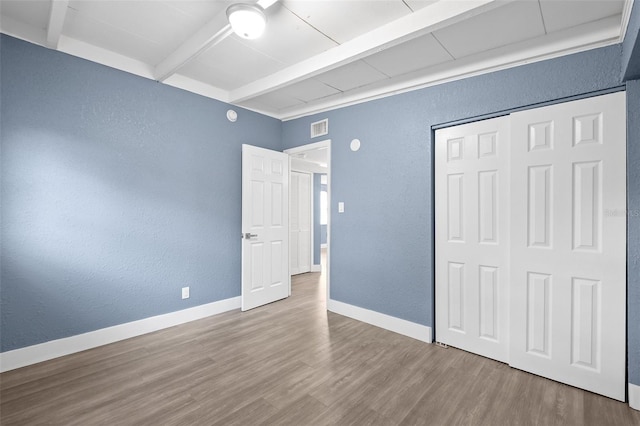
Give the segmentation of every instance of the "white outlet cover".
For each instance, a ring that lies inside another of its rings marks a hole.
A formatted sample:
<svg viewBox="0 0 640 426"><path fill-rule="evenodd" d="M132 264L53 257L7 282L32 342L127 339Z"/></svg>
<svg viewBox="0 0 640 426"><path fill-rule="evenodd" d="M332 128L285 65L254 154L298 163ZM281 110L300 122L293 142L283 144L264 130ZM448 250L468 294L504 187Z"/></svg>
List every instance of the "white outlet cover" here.
<svg viewBox="0 0 640 426"><path fill-rule="evenodd" d="M182 299L188 299L190 296L190 288L188 287L183 287L182 290Z"/></svg>

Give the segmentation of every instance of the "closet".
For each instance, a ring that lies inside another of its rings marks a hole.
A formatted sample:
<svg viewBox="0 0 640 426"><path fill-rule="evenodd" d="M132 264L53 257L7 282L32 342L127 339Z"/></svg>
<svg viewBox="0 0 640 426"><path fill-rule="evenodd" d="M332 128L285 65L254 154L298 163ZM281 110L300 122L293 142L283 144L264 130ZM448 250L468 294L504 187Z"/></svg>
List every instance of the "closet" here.
<svg viewBox="0 0 640 426"><path fill-rule="evenodd" d="M610 94L517 112L506 116L438 130L435 137L436 303L436 341L507 363L513 367L620 400L625 399L626 301L626 137L625 92Z"/></svg>
<svg viewBox="0 0 640 426"><path fill-rule="evenodd" d="M290 275L305 273L311 271L312 241L312 174L310 173L295 171L291 171L290 179Z"/></svg>

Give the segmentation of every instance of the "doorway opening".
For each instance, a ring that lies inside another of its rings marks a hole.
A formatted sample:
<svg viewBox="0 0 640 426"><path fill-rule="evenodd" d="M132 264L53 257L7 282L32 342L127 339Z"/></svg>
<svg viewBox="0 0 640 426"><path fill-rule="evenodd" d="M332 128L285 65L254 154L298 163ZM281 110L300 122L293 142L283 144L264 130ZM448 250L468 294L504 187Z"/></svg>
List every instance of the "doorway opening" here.
<svg viewBox="0 0 640 426"><path fill-rule="evenodd" d="M293 176L300 177L294 173L305 173L311 176L311 197L310 213L311 229L309 241L305 238L304 230L301 234L301 227L293 228L297 225L294 220L290 226L291 234L296 240L309 245L298 252L292 252L292 256L297 256L301 253L305 256L310 255L311 273L320 273L321 284L326 288L326 300L329 300L330 288L329 278L330 262L330 232L331 214L330 210L331 190L331 169L330 165L331 153L331 140L322 141L293 148L283 151L290 155L290 184ZM291 192L290 201L290 208L296 200ZM291 264L296 266L300 263L297 258ZM290 269L290 274L294 274L298 271ZM293 185L290 185L290 191L294 191ZM298 281L297 277L291 279ZM304 188L300 193L304 194ZM293 248L294 244L289 245Z"/></svg>

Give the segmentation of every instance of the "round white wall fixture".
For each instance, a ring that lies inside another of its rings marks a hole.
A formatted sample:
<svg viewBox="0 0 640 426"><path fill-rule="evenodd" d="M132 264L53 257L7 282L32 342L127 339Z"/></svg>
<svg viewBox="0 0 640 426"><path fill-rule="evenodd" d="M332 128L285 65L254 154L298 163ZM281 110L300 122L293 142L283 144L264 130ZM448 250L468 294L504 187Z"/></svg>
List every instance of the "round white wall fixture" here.
<svg viewBox="0 0 640 426"><path fill-rule="evenodd" d="M350 149L355 152L356 151L357 151L360 149L361 143L359 139L353 139L350 144Z"/></svg>
<svg viewBox="0 0 640 426"><path fill-rule="evenodd" d="M238 116L237 115L236 111L229 109L226 114L227 118L230 122L236 122Z"/></svg>

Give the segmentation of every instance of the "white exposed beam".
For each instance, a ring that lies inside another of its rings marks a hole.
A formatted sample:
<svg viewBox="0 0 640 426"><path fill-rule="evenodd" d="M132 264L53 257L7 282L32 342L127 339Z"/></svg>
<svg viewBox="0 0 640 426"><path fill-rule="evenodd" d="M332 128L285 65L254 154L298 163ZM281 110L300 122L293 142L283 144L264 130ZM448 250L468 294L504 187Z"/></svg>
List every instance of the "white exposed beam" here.
<svg viewBox="0 0 640 426"><path fill-rule="evenodd" d="M164 81L173 75L181 68L207 50L219 43L234 32L228 22L225 10L219 13L209 22L203 26L183 43L167 57L155 67L155 79L159 81ZM256 3L265 9L277 2L277 0L260 0Z"/></svg>
<svg viewBox="0 0 640 426"><path fill-rule="evenodd" d="M97 63L149 79L153 79L153 67L146 63L95 45L68 36L62 35L59 42L58 50L65 53Z"/></svg>
<svg viewBox="0 0 640 426"><path fill-rule="evenodd" d="M282 109L278 114L267 113L275 118L286 121L390 96L436 85L533 63L618 43L620 20L619 15L606 18L566 29L487 51L480 52L463 58L433 66L425 70L418 70L346 92L311 101L305 105Z"/></svg>
<svg viewBox="0 0 640 426"><path fill-rule="evenodd" d="M182 67L210 48L219 43L231 34L232 30L227 20L226 10L216 15L213 19L203 26L194 34L185 41L167 57L155 67L155 79L162 82L175 73Z"/></svg>
<svg viewBox="0 0 640 426"><path fill-rule="evenodd" d="M623 7L622 14L621 24L620 29L619 42L623 42L626 35L627 30L632 8L633 8L634 0L625 0Z"/></svg>
<svg viewBox="0 0 640 426"><path fill-rule="evenodd" d="M258 0L257 3L258 5L264 9L266 9L277 2L279 0Z"/></svg>
<svg viewBox="0 0 640 426"><path fill-rule="evenodd" d="M440 1L419 10L317 55L263 78L234 90L230 94L230 102L235 103L244 101L312 77L358 60L364 57L445 27L506 4L511 0L477 0L473 1Z"/></svg>
<svg viewBox="0 0 640 426"><path fill-rule="evenodd" d="M47 30L47 37L46 42L48 47L55 49L57 49L60 38L63 28L68 8L69 0L51 0L51 5Z"/></svg>
<svg viewBox="0 0 640 426"><path fill-rule="evenodd" d="M188 77L180 74L174 74L164 81L165 84L198 94L227 103L228 103L228 93L227 91Z"/></svg>
<svg viewBox="0 0 640 426"><path fill-rule="evenodd" d="M0 15L0 32L7 35L42 46L46 46L46 32L44 29L35 27L24 23L23 22L4 15Z"/></svg>

